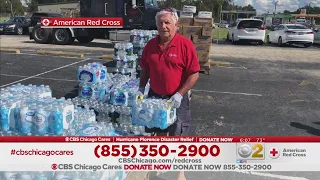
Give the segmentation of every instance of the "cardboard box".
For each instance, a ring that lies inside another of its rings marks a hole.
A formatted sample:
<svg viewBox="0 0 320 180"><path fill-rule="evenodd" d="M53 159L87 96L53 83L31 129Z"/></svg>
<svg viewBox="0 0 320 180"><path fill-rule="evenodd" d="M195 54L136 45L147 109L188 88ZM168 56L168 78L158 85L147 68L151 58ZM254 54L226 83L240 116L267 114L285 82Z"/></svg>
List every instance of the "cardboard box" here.
<svg viewBox="0 0 320 180"><path fill-rule="evenodd" d="M182 35L183 33L183 26L178 26L178 33Z"/></svg>
<svg viewBox="0 0 320 180"><path fill-rule="evenodd" d="M183 8L183 10L181 11L185 12L189 12L196 13L196 6L192 6L184 5Z"/></svg>
<svg viewBox="0 0 320 180"><path fill-rule="evenodd" d="M211 60L210 59L206 62L199 62L199 65L202 67L209 67L210 69L211 64Z"/></svg>
<svg viewBox="0 0 320 180"><path fill-rule="evenodd" d="M212 18L212 12L206 11L199 11L198 13L198 17L201 18Z"/></svg>
<svg viewBox="0 0 320 180"><path fill-rule="evenodd" d="M211 44L213 43L196 43L198 44L194 44L196 51L210 52Z"/></svg>
<svg viewBox="0 0 320 180"><path fill-rule="evenodd" d="M179 18L178 24L181 26L193 26L193 22L194 22L193 18L192 18L183 17Z"/></svg>
<svg viewBox="0 0 320 180"><path fill-rule="evenodd" d="M194 35L201 35L202 31L202 26L183 26L183 35L189 35L187 36Z"/></svg>
<svg viewBox="0 0 320 180"><path fill-rule="evenodd" d="M192 38L193 43L212 43L212 36L203 36L193 35Z"/></svg>
<svg viewBox="0 0 320 180"><path fill-rule="evenodd" d="M209 57L210 53L205 51L197 51L198 61L201 62L208 62L210 60Z"/></svg>
<svg viewBox="0 0 320 180"><path fill-rule="evenodd" d="M183 17L189 18L193 18L194 17L194 13L190 12L180 12L180 17L178 18L185 18Z"/></svg>
<svg viewBox="0 0 320 180"><path fill-rule="evenodd" d="M203 26L202 29L202 36L212 36L212 27L207 27Z"/></svg>
<svg viewBox="0 0 320 180"><path fill-rule="evenodd" d="M186 35L182 34L182 36L186 37L188 39L192 40L192 36L190 35Z"/></svg>
<svg viewBox="0 0 320 180"><path fill-rule="evenodd" d="M211 18L203 18L195 17L194 20L194 24L192 25L197 26L212 27L213 27L213 19Z"/></svg>

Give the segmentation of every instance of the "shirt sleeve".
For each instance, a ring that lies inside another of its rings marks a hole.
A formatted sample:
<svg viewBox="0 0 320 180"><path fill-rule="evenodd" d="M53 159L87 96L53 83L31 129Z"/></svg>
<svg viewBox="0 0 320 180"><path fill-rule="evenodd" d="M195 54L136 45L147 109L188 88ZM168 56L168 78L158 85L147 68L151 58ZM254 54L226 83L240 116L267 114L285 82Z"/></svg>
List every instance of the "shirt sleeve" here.
<svg viewBox="0 0 320 180"><path fill-rule="evenodd" d="M186 60L185 58L186 69L185 69L188 74L192 74L200 71L200 66L196 50L193 43L191 41L187 41L186 46Z"/></svg>
<svg viewBox="0 0 320 180"><path fill-rule="evenodd" d="M143 50L141 58L139 64L141 68L145 70L149 70L148 54L149 50L148 49L149 45L148 47L148 43L147 43Z"/></svg>

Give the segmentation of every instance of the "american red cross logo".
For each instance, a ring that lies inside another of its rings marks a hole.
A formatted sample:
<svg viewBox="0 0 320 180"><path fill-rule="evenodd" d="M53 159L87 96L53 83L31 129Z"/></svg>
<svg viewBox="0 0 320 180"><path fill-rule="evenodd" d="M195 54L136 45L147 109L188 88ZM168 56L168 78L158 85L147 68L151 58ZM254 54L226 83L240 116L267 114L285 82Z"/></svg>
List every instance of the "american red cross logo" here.
<svg viewBox="0 0 320 180"><path fill-rule="evenodd" d="M273 158L274 158L274 159L279 157L280 153L277 149L278 148L271 148L269 152L270 157Z"/></svg>
<svg viewBox="0 0 320 180"><path fill-rule="evenodd" d="M271 152L270 150L270 154L272 154L272 156L276 156L278 153L278 152L274 147Z"/></svg>
<svg viewBox="0 0 320 180"><path fill-rule="evenodd" d="M48 19L43 19L42 23L44 26L48 26L50 24L50 20Z"/></svg>

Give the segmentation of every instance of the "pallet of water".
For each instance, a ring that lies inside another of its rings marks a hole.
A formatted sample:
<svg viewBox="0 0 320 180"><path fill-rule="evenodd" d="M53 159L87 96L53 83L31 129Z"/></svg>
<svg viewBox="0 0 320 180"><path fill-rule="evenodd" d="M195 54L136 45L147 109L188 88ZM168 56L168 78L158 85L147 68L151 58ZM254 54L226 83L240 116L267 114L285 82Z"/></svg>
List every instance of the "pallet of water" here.
<svg viewBox="0 0 320 180"><path fill-rule="evenodd" d="M90 166L83 164L74 164L71 168L75 170L75 171L70 171L48 172L43 172L39 171L33 172L22 172L18 171L10 172L12 171L2 172L0 174L0 179L3 180L58 180L72 180L86 180L90 179L99 180L124 180L127 176L126 172L122 170L109 170L107 164L103 164L102 166ZM92 172L86 171L78 171L76 170L81 170L90 168L91 167L92 168ZM103 169L108 171L100 171L103 170Z"/></svg>
<svg viewBox="0 0 320 180"><path fill-rule="evenodd" d="M112 86L112 85L109 80L105 82L94 83L82 82L79 84L78 95L79 97L88 99L92 99L100 101L105 102L107 101L107 97Z"/></svg>
<svg viewBox="0 0 320 180"><path fill-rule="evenodd" d="M110 93L111 89L115 89L120 88L127 83L131 82L134 78L125 75L119 74L108 74L108 77L106 81L102 82L94 83L86 82L82 82L79 84L78 95L81 98L87 99L91 99L103 102L109 102L110 100Z"/></svg>
<svg viewBox="0 0 320 180"><path fill-rule="evenodd" d="M114 48L114 56L117 56L119 52L124 52L126 56L127 55L129 56L133 55L133 44L130 42L117 42L119 43L115 43Z"/></svg>
<svg viewBox="0 0 320 180"><path fill-rule="evenodd" d="M147 99L140 100L136 101L133 107L132 114L132 123L136 125L142 126L146 126L149 128L156 128L165 129L167 128L176 121L176 109L171 107L167 101L168 100L162 99L147 98Z"/></svg>
<svg viewBox="0 0 320 180"><path fill-rule="evenodd" d="M13 132L19 135L37 135L41 136L50 134L53 135L63 135L64 132L74 120L74 106L70 99L66 100L63 98L58 99L50 97L41 98L41 97L36 98L30 97L25 97L17 101L13 107L13 100L5 101L5 100L1 102L1 128L2 132L7 133Z"/></svg>

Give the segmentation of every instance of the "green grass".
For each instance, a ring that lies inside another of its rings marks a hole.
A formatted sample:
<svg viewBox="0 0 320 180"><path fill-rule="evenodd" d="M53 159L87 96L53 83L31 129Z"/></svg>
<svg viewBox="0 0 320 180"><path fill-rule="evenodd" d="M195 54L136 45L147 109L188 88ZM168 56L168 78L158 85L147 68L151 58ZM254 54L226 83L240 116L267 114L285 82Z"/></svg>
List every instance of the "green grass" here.
<svg viewBox="0 0 320 180"><path fill-rule="evenodd" d="M228 32L228 28L217 28L213 30L213 39L224 40L226 40L227 34ZM266 30L266 35L271 31L267 30Z"/></svg>
<svg viewBox="0 0 320 180"><path fill-rule="evenodd" d="M226 39L228 31L228 28L217 28L213 30L213 39L224 40Z"/></svg>
<svg viewBox="0 0 320 180"><path fill-rule="evenodd" d="M4 22L4 20L6 20L10 17L0 17L0 22Z"/></svg>

